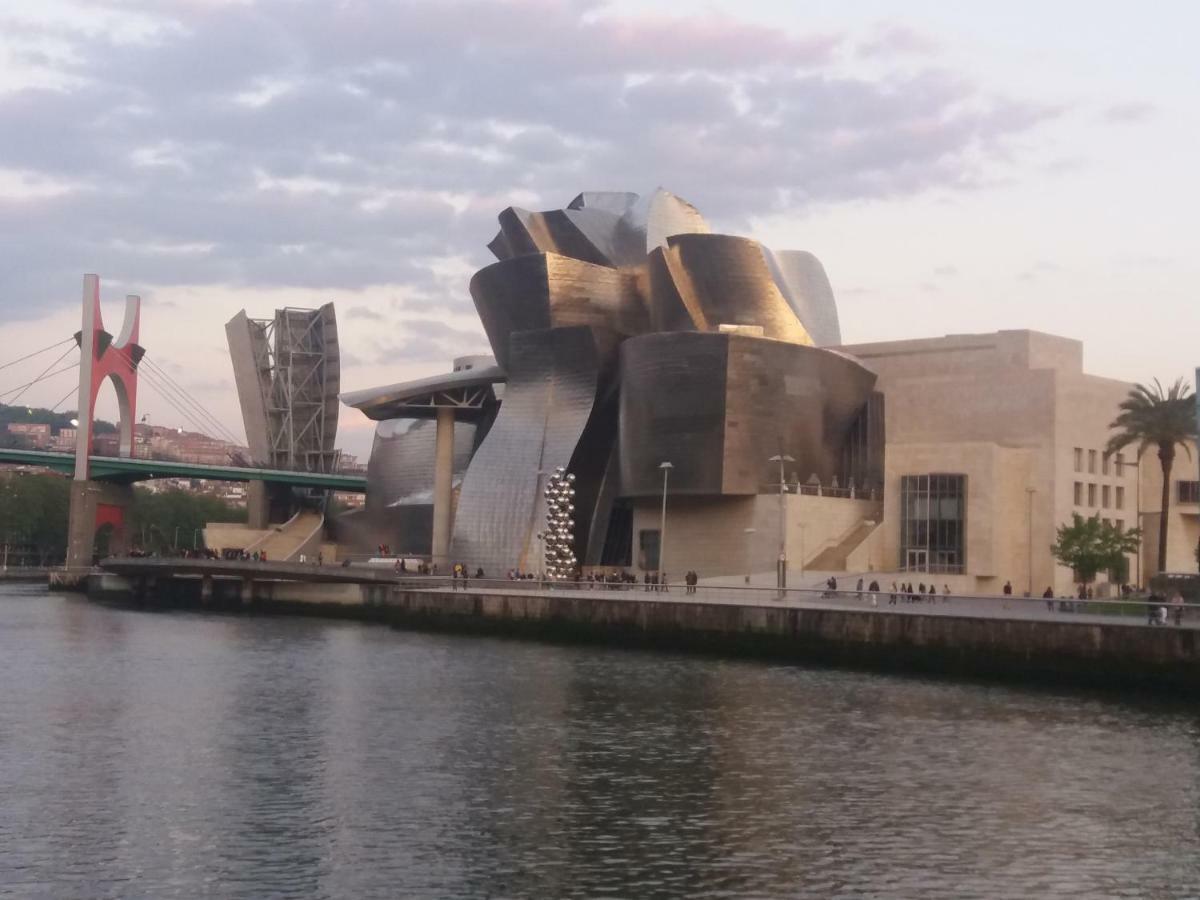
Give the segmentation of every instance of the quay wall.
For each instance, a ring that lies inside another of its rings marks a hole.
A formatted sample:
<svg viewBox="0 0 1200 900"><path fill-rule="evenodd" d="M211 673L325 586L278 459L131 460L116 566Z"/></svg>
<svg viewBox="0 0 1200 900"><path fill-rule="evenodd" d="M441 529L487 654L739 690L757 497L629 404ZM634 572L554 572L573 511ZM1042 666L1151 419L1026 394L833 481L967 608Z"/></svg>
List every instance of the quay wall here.
<svg viewBox="0 0 1200 900"><path fill-rule="evenodd" d="M267 613L315 615L375 621L401 628L513 636L558 641L600 642L629 647L693 651L859 668L1030 681L1142 688L1175 693L1200 688L1200 630L1113 624L1082 619L1064 621L1006 619L874 610L842 610L610 597L553 592L508 593L468 590L455 593L407 588L389 584L307 584L292 582L244 582L215 579L204 597L200 578L160 579L152 590L140 592L123 578L94 575L90 593L96 599L146 606L180 606Z"/></svg>

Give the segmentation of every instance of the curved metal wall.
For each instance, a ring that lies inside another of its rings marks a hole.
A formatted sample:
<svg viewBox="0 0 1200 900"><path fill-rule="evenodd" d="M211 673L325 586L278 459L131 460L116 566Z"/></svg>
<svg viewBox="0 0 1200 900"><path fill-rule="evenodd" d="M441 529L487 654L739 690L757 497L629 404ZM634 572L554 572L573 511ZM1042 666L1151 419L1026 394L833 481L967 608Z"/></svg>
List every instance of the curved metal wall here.
<svg viewBox="0 0 1200 900"><path fill-rule="evenodd" d="M779 478L777 464L768 463L770 455L791 455L796 462L787 464L788 476L804 481L814 473L825 481L840 473L844 439L870 397L876 376L850 357L826 350L744 335L683 332L645 335L625 341L621 347L619 376L621 385L619 448L622 496L654 496L662 490L661 461L671 461L670 492L706 495L759 493Z"/></svg>
<svg viewBox="0 0 1200 900"><path fill-rule="evenodd" d="M545 518L541 494L545 474L570 463L592 413L600 379L601 357L592 328L576 327L513 333L505 399L495 421L475 455L463 481L454 524L451 552L452 560L465 563L472 570L481 565L488 575L498 575L513 567L534 571L540 564L535 536Z"/></svg>
<svg viewBox="0 0 1200 900"><path fill-rule="evenodd" d="M768 252L768 260L774 263L773 273L781 291L817 345L836 345L841 343L839 318L836 303L828 277L822 264L816 256L806 251L787 250Z"/></svg>
<svg viewBox="0 0 1200 900"><path fill-rule="evenodd" d="M367 490L363 532L369 547L387 543L395 552L430 553L432 537L432 510L436 423L430 420L393 419L378 423L367 469ZM470 462L477 433L475 424L460 421L455 424L454 443L454 479L460 481Z"/></svg>
<svg viewBox="0 0 1200 900"><path fill-rule="evenodd" d="M516 332L585 325L622 335L639 333L645 330L647 319L644 305L638 295L634 274L553 254L539 253L503 260L481 269L471 278L470 291L498 363L507 370L509 366L509 337Z"/></svg>
<svg viewBox="0 0 1200 900"><path fill-rule="evenodd" d="M662 258L675 293L688 311L697 330L716 331L720 325L740 325L761 326L764 336L801 344L812 344L812 339L777 286L762 246L753 240L725 235L703 234L683 234L670 237ZM659 305L657 294L651 303L652 309ZM668 302L673 306L676 300L672 296ZM652 281L655 291L661 288Z"/></svg>

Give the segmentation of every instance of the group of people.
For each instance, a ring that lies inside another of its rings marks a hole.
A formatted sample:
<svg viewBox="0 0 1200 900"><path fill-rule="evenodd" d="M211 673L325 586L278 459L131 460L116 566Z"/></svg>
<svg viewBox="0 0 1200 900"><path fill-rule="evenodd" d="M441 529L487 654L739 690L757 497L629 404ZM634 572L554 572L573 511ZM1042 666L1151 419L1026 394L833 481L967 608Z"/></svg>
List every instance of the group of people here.
<svg viewBox="0 0 1200 900"><path fill-rule="evenodd" d="M1165 626L1168 621L1168 604L1171 611L1170 615L1174 622L1174 626L1182 626L1185 607L1183 597L1177 588L1168 599L1157 593L1151 593L1148 599L1147 608L1147 624Z"/></svg>

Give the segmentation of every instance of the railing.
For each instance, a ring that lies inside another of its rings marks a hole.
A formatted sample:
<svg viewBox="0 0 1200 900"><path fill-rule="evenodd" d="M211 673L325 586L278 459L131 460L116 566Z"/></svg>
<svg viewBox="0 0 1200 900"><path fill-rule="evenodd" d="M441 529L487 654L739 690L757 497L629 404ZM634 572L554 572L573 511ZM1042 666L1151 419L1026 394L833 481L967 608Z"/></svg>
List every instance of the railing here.
<svg viewBox="0 0 1200 900"><path fill-rule="evenodd" d="M1105 616L1111 624L1184 625L1200 628L1200 603L1187 602L1176 604L1143 595L1109 599L1051 598L985 594L910 593L886 588L877 591L817 588L780 588L752 586L725 586L687 585L676 580L660 586L643 582L561 581L497 578L454 578L448 575L405 575L396 576L397 583L410 589L448 591L489 591L518 594L549 592L580 596L613 594L622 599L668 602L732 603L742 605L784 606L857 610L870 613L926 614L1025 620L1067 621Z"/></svg>

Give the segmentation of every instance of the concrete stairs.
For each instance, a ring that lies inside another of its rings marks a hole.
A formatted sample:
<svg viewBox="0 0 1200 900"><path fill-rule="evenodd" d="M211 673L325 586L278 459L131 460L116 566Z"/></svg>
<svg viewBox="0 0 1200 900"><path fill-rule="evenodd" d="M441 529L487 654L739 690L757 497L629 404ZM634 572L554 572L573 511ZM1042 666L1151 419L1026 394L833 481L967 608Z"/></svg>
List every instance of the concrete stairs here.
<svg viewBox="0 0 1200 900"><path fill-rule="evenodd" d="M273 527L270 533L246 548L246 553L265 552L269 561L297 561L302 554L315 556L320 547L324 523L324 517L318 512L303 510L281 525Z"/></svg>
<svg viewBox="0 0 1200 900"><path fill-rule="evenodd" d="M833 544L821 550L813 557L805 562L804 569L813 571L842 572L847 571L847 557L878 527L878 523L873 521L860 521Z"/></svg>

